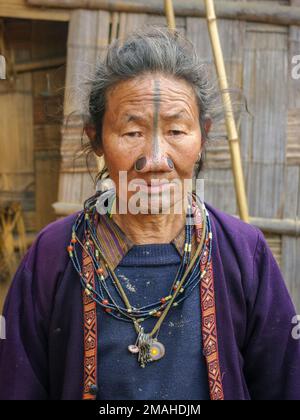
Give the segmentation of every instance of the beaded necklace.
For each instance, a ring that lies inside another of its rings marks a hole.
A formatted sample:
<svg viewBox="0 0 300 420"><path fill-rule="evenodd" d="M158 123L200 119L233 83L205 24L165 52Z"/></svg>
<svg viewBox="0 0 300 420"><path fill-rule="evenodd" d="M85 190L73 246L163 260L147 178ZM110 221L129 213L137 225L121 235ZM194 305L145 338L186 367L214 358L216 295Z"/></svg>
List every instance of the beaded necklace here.
<svg viewBox="0 0 300 420"><path fill-rule="evenodd" d="M191 295L195 288L206 274L206 268L211 261L212 241L212 235L209 215L204 205L195 194L189 203L186 216L184 255L168 295L155 302L139 308L132 307L120 282L105 256L97 234L97 226L99 218L96 207L97 200L101 193L99 192L85 202L84 209L78 216L72 228L72 237L67 250L80 279L83 288L87 296L91 297L109 315L121 321L133 323L137 336L136 343L128 346L130 353L138 355L138 360L142 368L150 362L161 359L165 354L165 346L157 340L161 326L171 308L176 307ZM98 284L94 287L89 284L83 274L78 254L79 247L90 256ZM159 319L150 333L145 333L141 323L152 316ZM196 236L198 245L194 256L191 260L192 227L194 223L196 230ZM109 280L113 286L117 297L123 301L124 305L119 305L107 286ZM207 262L204 270L200 272L200 263L203 259ZM83 240L79 239L78 232L83 225ZM103 266L108 273L105 279ZM111 217L109 211L107 216Z"/></svg>

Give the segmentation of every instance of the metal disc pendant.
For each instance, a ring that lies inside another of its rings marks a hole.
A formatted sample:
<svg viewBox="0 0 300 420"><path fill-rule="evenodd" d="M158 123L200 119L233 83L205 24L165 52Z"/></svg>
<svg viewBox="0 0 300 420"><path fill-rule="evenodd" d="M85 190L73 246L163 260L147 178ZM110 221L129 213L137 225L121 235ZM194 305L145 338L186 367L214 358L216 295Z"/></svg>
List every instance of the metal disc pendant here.
<svg viewBox="0 0 300 420"><path fill-rule="evenodd" d="M150 353L151 359L152 361L156 361L164 357L165 353L165 348L163 344L157 341L155 341L151 344L150 349Z"/></svg>
<svg viewBox="0 0 300 420"><path fill-rule="evenodd" d="M130 345L129 344L128 349L132 354L136 354L139 353L139 348L135 345Z"/></svg>

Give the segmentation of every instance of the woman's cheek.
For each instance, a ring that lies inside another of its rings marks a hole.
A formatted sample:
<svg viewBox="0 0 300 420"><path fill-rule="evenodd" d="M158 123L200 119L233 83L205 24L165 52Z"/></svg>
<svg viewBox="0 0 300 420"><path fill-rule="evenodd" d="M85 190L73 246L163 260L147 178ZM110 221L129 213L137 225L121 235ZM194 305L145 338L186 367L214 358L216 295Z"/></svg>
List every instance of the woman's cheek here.
<svg viewBox="0 0 300 420"><path fill-rule="evenodd" d="M117 135L112 135L104 141L104 155L105 161L111 175L115 174L118 175L119 171L125 171L129 170L132 164L131 160L133 155L132 151L121 137Z"/></svg>
<svg viewBox="0 0 300 420"><path fill-rule="evenodd" d="M179 155L178 165L180 169L181 167L181 172L186 176L192 175L193 173L193 168L195 164L199 158L199 154L201 151L201 140L199 140L194 136L184 143L180 149L180 152L178 149Z"/></svg>

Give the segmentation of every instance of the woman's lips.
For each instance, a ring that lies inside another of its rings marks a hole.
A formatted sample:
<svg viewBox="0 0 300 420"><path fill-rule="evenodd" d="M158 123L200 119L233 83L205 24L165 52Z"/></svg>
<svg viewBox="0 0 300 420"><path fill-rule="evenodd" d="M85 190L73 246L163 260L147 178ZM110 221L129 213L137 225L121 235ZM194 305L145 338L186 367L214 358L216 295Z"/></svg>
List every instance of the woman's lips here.
<svg viewBox="0 0 300 420"><path fill-rule="evenodd" d="M168 188L169 188L175 184L172 182L154 182L149 184L140 182L133 182L134 187L136 187L137 191L146 192L144 193L149 193L153 194L162 192L168 190Z"/></svg>

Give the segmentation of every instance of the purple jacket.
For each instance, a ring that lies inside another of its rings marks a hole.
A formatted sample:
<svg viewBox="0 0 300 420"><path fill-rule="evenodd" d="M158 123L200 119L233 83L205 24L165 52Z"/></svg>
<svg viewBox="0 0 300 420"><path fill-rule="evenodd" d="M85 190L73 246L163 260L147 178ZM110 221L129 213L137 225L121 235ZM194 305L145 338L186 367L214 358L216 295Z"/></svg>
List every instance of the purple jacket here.
<svg viewBox="0 0 300 420"><path fill-rule="evenodd" d="M264 399L273 400L288 399L300 400L300 341L292 337L292 331L295 326L292 321L296 313L277 264L262 234L258 229L206 204L211 218L213 234L213 259L219 358L224 396L227 400ZM83 308L81 288L78 276L73 267L66 250L71 236L71 229L76 213L49 225L42 230L21 263L15 276L4 309L6 324L6 340L0 340L0 400L31 399L49 399L53 400L82 399L83 385Z"/></svg>

